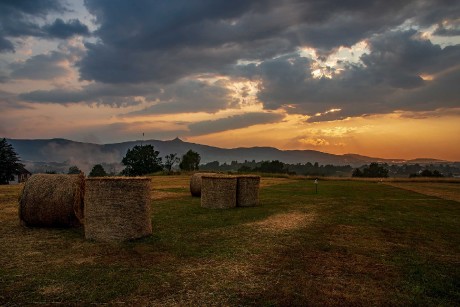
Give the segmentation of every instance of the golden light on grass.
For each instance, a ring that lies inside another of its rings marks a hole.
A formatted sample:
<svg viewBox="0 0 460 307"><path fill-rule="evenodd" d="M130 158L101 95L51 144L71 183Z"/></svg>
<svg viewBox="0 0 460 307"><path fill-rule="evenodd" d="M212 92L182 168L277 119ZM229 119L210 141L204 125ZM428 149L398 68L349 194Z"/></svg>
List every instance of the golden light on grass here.
<svg viewBox="0 0 460 307"><path fill-rule="evenodd" d="M286 213L273 215L263 220L246 224L246 226L253 227L258 230L263 231L276 232L280 232L298 229L307 226L315 220L316 215L313 213L293 212L289 212L291 213Z"/></svg>

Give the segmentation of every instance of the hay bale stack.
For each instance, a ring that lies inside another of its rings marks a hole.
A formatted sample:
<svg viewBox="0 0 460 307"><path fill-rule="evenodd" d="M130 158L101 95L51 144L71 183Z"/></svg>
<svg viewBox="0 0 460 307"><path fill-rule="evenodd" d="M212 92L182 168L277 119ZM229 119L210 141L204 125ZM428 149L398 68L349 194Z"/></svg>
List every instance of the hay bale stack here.
<svg viewBox="0 0 460 307"><path fill-rule="evenodd" d="M199 197L201 196L202 182L202 176L207 175L212 175L212 173L196 173L192 175L190 179L190 191L192 196Z"/></svg>
<svg viewBox="0 0 460 307"><path fill-rule="evenodd" d="M215 175L205 175L201 177L202 181L201 198L201 207L208 208L219 209L223 209L236 207L236 198L237 178L233 176Z"/></svg>
<svg viewBox="0 0 460 307"><path fill-rule="evenodd" d="M257 206L259 203L259 196L260 176L254 175L244 175L238 176L237 183L237 206L242 207L246 207Z"/></svg>
<svg viewBox="0 0 460 307"><path fill-rule="evenodd" d="M122 177L94 177L86 179L85 206L85 238L94 240L107 242L116 241L124 241L144 237L152 234L152 230L150 210L150 200L151 182L149 178L141 177L130 178Z"/></svg>
<svg viewBox="0 0 460 307"><path fill-rule="evenodd" d="M41 227L77 227L83 224L83 204L85 186L84 175L42 174L33 174L26 182L19 199L19 216L21 223L26 226Z"/></svg>

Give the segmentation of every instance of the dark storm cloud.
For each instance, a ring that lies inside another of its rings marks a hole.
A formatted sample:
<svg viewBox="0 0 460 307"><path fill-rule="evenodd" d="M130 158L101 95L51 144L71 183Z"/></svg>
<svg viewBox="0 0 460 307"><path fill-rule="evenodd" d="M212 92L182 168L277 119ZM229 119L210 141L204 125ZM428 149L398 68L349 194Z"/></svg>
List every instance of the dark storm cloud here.
<svg viewBox="0 0 460 307"><path fill-rule="evenodd" d="M89 32L87 27L77 20L72 20L65 22L60 19L56 19L56 21L50 25L40 26L39 21L44 20L51 13L64 13L68 11L61 0L2 0L0 3L0 52L12 52L15 50L10 38L25 37L30 36L46 38L67 38L76 35L88 35Z"/></svg>
<svg viewBox="0 0 460 307"><path fill-rule="evenodd" d="M115 85L111 84L95 83L85 86L79 90L57 89L47 91L43 90L33 91L19 95L19 98L28 102L41 103L52 103L65 105L75 103L81 103L101 105L107 105L116 107L140 104L136 97L142 96L148 101L157 103L150 107L123 116L161 114L170 114L188 112L215 112L232 106L238 102L229 97L230 91L225 87L225 83L218 81L211 84L209 83L196 80L180 80L174 83L164 86L152 83L148 83Z"/></svg>
<svg viewBox="0 0 460 307"><path fill-rule="evenodd" d="M72 19L65 23L62 19L58 18L52 24L43 26L43 29L50 37L54 37L64 39L77 35L88 36L90 33L88 27L80 22L78 19Z"/></svg>
<svg viewBox="0 0 460 307"><path fill-rule="evenodd" d="M453 15L459 11L460 5L452 1L342 1L336 0L314 1L298 1L294 0L278 1L263 0L259 1L189 0L164 2L160 1L136 1L136 5L125 1L85 0L86 7L96 18L99 28L95 33L101 40L97 43L87 45L88 55L80 62L80 71L83 79L113 83L138 82L151 80L166 83L197 73L220 73L239 60L264 60L293 51L300 46L308 46L316 48L320 54L326 55L339 46L350 46L361 40L395 27L410 19L416 24L429 25L441 22L447 16Z"/></svg>
<svg viewBox="0 0 460 307"><path fill-rule="evenodd" d="M95 82L78 90L61 89L24 93L19 97L30 102L67 104L72 103L102 104L114 106L124 106L138 103L136 97L141 96L152 106L124 116L192 112L214 112L238 105L227 84L193 81L197 77L221 77L249 79L260 83L258 98L267 110L284 109L288 112L311 116L309 121L332 120L361 115L390 112L396 110L426 110L459 105L452 97L458 96L457 86L453 86L460 61L460 45L441 47L421 38L421 34L414 29L438 26L434 34L448 36L457 34L460 2L447 0L362 0L350 1L334 0L312 1L290 0L229 1L225 0L130 1L118 0L85 0L85 6L95 19L98 28L93 34L98 40L85 43L86 50L77 63L81 79ZM12 51L14 47L9 38L28 36L66 38L75 35L90 35L88 28L78 20L66 21L59 19L45 26L37 24L50 14L67 10L57 1L43 1L2 1L0 5L0 51ZM323 67L332 78L313 78L312 66L324 66L326 58L341 46L349 47L363 40L367 42L369 50L357 63L343 61L331 67ZM66 73L49 56L44 58L34 57L14 68L10 77L36 79L40 77L34 70L43 70L42 78L47 79ZM299 47L313 48L319 56L319 61L299 55ZM326 112L331 109L341 109L341 112ZM49 65L40 67L39 59Z"/></svg>
<svg viewBox="0 0 460 307"><path fill-rule="evenodd" d="M230 96L230 90L226 88L224 84L217 82L213 84L209 84L205 82L192 80L180 80L180 81L162 88L158 93L148 96L148 99L152 101L158 101L158 103L152 106L139 111L135 111L125 116L164 114L206 112L213 113L233 106L237 103Z"/></svg>
<svg viewBox="0 0 460 307"><path fill-rule="evenodd" d="M205 121L194 123L189 125L190 133L192 135L201 135L215 133L230 130L238 129L260 124L265 124L278 122L282 120L284 116L280 114L274 113L248 113L240 115L236 115L225 118L214 120Z"/></svg>
<svg viewBox="0 0 460 307"><path fill-rule="evenodd" d="M139 104L139 102L135 100L135 97L140 96L149 95L159 90L158 88L142 85L127 84L122 86L106 84L96 83L85 86L79 90L57 89L47 91L45 90L40 90L24 93L19 95L19 98L28 102L41 103L52 103L65 105L75 103L81 103L101 105L107 105L115 107Z"/></svg>

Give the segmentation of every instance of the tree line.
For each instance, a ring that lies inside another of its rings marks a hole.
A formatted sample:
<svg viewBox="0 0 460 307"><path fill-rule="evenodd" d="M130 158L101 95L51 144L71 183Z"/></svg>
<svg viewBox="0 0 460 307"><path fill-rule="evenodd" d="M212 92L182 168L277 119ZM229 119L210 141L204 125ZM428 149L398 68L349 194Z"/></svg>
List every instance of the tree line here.
<svg viewBox="0 0 460 307"><path fill-rule="evenodd" d="M330 176L349 177L352 171L352 167L348 165L342 166L338 166L329 164L325 165L321 165L317 162L314 163L308 162L304 164L300 163L294 164L290 164L284 163L278 160L264 161L257 162L254 160L250 161L245 161L243 162L233 161L229 164L225 163L220 164L217 160L200 166L200 170L215 171L221 171L247 173L253 172L281 174L298 175L321 176Z"/></svg>
<svg viewBox="0 0 460 307"><path fill-rule="evenodd" d="M350 165L341 166L329 165L321 165L317 162L313 163L308 162L304 164L287 164L277 160L256 162L255 160L242 162L234 161L228 164L215 161L200 165L201 157L199 153L189 150L179 158L175 152L160 158L160 153L154 149L154 145L137 145L127 151L121 162L125 167L119 174L107 173L102 164L95 164L88 176L93 177L99 177L112 175L139 176L164 171L170 173L176 164L183 171L193 171L197 170L216 171L275 173L297 175L323 176L356 177L365 177L382 178L391 176L396 177L451 177L455 174L460 174L460 163L446 164L431 164L427 165L413 164L393 165L374 163L353 169ZM0 142L0 184L8 184L20 171L24 167L12 145L3 138ZM68 174L78 174L82 171L75 165L68 169Z"/></svg>
<svg viewBox="0 0 460 307"><path fill-rule="evenodd" d="M141 176L154 173L161 171L171 172L175 164L178 164L180 169L184 171L191 171L198 170L201 159L200 155L192 150L187 151L180 159L175 152L165 156L163 163L163 158L159 156L160 152L155 150L153 145L137 145L128 150L121 162L125 167L120 174L126 176ZM89 175L91 177L108 176L101 164L98 164L94 166Z"/></svg>
<svg viewBox="0 0 460 307"><path fill-rule="evenodd" d="M191 171L198 170L201 159L200 154L192 150L187 151L180 159L176 153L167 154L164 158L164 163L162 157L159 157L159 151L156 151L152 145L137 145L127 151L121 162L125 167L120 174L108 174L101 163L94 165L89 174L90 177L101 177L111 175L140 176L161 171L171 172L174 167L177 163L181 171ZM20 163L20 159L13 147L5 138L0 140L0 184L7 184L14 179L14 176L19 174L24 165ZM67 174L80 174L82 171L75 165L69 167ZM53 171L48 171L45 173L57 173Z"/></svg>

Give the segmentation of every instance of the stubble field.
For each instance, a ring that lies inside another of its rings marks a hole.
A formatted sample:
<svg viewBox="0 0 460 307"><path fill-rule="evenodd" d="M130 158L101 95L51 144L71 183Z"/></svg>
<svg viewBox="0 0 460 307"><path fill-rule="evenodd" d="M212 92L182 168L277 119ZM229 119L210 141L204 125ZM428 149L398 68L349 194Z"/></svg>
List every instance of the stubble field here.
<svg viewBox="0 0 460 307"><path fill-rule="evenodd" d="M274 305L460 305L460 183L382 183L366 181L320 181L317 195L312 181L295 178L262 178L259 207L213 210L200 208L200 198L192 198L188 191L189 176L154 176L152 180L152 214L153 236L121 244L102 243L84 240L83 229L26 228L19 225L17 203L20 186L0 186L0 305L83 305L94 304L163 305Z"/></svg>

